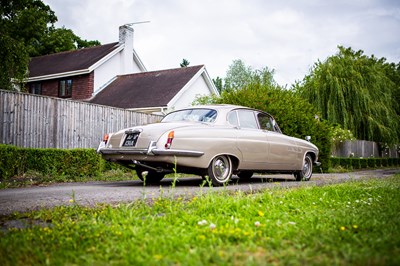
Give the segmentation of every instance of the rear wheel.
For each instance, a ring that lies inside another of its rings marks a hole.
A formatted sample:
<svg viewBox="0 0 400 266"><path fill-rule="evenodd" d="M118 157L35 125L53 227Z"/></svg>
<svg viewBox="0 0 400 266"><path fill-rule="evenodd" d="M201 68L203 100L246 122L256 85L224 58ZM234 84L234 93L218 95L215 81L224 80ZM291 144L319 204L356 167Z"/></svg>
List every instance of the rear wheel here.
<svg viewBox="0 0 400 266"><path fill-rule="evenodd" d="M223 155L217 155L211 162L207 170L208 170L208 175L210 178L214 186L220 186L226 184L231 178L233 170L232 167L232 162L229 156Z"/></svg>
<svg viewBox="0 0 400 266"><path fill-rule="evenodd" d="M309 181L312 175L313 162L311 156L308 154L304 157L303 168L301 171L295 173L294 175L296 179L296 181Z"/></svg>
<svg viewBox="0 0 400 266"><path fill-rule="evenodd" d="M158 183L164 178L165 174L151 170L147 170L141 167L136 167L136 172L139 179L147 184L154 184Z"/></svg>

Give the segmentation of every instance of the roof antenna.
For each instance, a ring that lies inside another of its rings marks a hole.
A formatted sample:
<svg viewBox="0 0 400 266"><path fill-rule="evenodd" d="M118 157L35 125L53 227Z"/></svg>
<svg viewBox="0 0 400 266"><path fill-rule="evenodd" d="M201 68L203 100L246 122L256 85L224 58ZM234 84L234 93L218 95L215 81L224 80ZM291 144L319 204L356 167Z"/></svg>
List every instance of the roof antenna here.
<svg viewBox="0 0 400 266"><path fill-rule="evenodd" d="M136 24L150 23L152 21L141 21L139 22L127 23L123 25L126 26L130 27Z"/></svg>

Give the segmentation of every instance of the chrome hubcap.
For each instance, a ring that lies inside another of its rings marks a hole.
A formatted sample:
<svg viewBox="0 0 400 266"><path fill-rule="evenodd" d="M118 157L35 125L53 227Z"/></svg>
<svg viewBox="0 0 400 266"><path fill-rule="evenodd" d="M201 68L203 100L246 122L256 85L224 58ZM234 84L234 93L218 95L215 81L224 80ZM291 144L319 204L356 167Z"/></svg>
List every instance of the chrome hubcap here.
<svg viewBox="0 0 400 266"><path fill-rule="evenodd" d="M310 174L311 170L311 163L308 157L306 157L305 160L303 170L303 176L307 178Z"/></svg>
<svg viewBox="0 0 400 266"><path fill-rule="evenodd" d="M228 164L227 159L223 158L217 158L214 162L213 167L213 171L216 178L220 180L224 180L228 175L229 169L227 166Z"/></svg>

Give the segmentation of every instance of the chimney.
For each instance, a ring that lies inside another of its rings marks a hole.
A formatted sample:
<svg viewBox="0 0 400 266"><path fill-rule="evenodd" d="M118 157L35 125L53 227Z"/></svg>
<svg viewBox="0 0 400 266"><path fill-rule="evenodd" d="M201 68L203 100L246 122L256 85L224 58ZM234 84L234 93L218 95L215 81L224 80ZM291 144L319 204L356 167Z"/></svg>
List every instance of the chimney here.
<svg viewBox="0 0 400 266"><path fill-rule="evenodd" d="M127 25L124 25L119 27L119 45L124 45L124 49L121 53L122 57L120 64L120 74L124 75L125 74L129 74L133 73L134 69L133 50L133 35L134 31L133 28L132 28Z"/></svg>
<svg viewBox="0 0 400 266"><path fill-rule="evenodd" d="M121 44L125 43L127 45L133 45L133 35L134 31L133 28L130 27L126 25L123 25L119 27L119 43Z"/></svg>

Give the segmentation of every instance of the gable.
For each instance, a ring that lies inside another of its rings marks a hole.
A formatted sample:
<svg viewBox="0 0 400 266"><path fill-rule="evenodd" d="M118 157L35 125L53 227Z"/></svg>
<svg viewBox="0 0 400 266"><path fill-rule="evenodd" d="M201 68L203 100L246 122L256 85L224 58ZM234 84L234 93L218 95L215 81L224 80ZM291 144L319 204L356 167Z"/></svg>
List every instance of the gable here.
<svg viewBox="0 0 400 266"><path fill-rule="evenodd" d="M65 73L84 70L89 69L89 67L93 65L107 55L119 47L118 42L108 44L96 46L93 47L58 53L42 56L31 58L29 65L29 78L52 75L61 73Z"/></svg>
<svg viewBox="0 0 400 266"><path fill-rule="evenodd" d="M90 102L92 103L128 109L131 108L137 108L158 107L167 106L170 101L194 78L203 67L204 65L189 67L164 70L140 73L120 76L95 96Z"/></svg>

